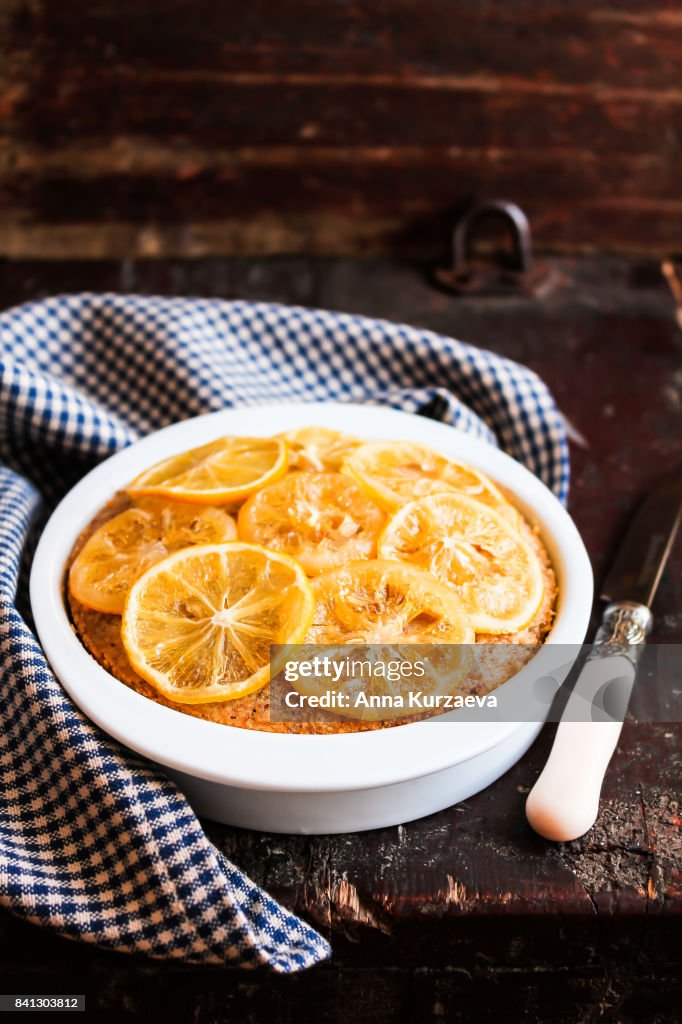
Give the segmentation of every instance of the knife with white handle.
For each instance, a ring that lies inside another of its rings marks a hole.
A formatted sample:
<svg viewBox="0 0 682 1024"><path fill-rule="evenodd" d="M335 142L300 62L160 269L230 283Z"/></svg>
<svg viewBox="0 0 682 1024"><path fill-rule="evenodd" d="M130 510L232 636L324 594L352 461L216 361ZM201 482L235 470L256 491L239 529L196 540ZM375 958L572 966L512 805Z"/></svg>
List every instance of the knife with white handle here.
<svg viewBox="0 0 682 1024"><path fill-rule="evenodd" d="M570 841L585 834L596 821L603 779L619 738L636 673L637 661L653 621L650 609L677 532L682 514L682 473L678 472L661 481L643 502L628 529L602 590L601 598L608 602L591 650L566 704L547 763L527 798L526 813L530 825L542 836L553 841Z"/></svg>

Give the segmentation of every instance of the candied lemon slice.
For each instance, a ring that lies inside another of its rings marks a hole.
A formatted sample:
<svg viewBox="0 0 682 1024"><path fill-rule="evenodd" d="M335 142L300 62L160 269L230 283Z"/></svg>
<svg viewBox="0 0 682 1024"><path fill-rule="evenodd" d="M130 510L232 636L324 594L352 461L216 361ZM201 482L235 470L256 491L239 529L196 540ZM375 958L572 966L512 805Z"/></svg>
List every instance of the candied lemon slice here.
<svg viewBox="0 0 682 1024"><path fill-rule="evenodd" d="M108 520L91 535L72 564L69 574L69 589L74 598L89 608L112 614L122 614L126 595L133 583L151 566L176 550L198 544L215 543L233 540L237 535L235 520L220 508L180 503L163 504L149 500L140 506L128 509Z"/></svg>
<svg viewBox="0 0 682 1024"><path fill-rule="evenodd" d="M452 492L464 493L498 510L514 523L518 523L518 514L491 480L477 469L447 458L426 446L410 442L397 441L393 442L372 442L359 446L344 462L344 470L352 475L382 507L389 511L395 511L406 503L435 493Z"/></svg>
<svg viewBox="0 0 682 1024"><path fill-rule="evenodd" d="M241 539L284 552L297 559L309 574L314 575L351 560L375 555L377 539L385 521L384 513L350 477L337 473L295 472L251 496L239 511L238 530Z"/></svg>
<svg viewBox="0 0 682 1024"><path fill-rule="evenodd" d="M451 493L434 495L412 502L397 512L389 522L379 541L379 557L400 560L430 571L455 591L466 609L475 631L494 634L512 633L522 629L533 619L542 601L544 588L542 567L535 553L508 521L493 509L464 494Z"/></svg>
<svg viewBox="0 0 682 1024"><path fill-rule="evenodd" d="M464 607L452 590L428 573L411 565L377 559L352 562L318 577L311 583L316 605L313 618L305 643L335 644L342 643L380 644L413 643L469 644L474 642L475 635Z"/></svg>
<svg viewBox="0 0 682 1024"><path fill-rule="evenodd" d="M272 438L224 437L205 445L175 455L155 465L137 477L127 489L132 496L164 496L179 501L213 504L227 504L244 498L255 490L285 475L288 463L286 442Z"/></svg>
<svg viewBox="0 0 682 1024"><path fill-rule="evenodd" d="M301 567L290 557L247 544L233 542L189 548L176 552L149 569L132 587L125 604L121 632L122 642L133 668L162 695L178 703L220 702L244 696L261 688L270 678L270 644L293 644L301 642L311 622L314 604L310 585Z"/></svg>
<svg viewBox="0 0 682 1024"><path fill-rule="evenodd" d="M290 468L313 471L338 471L341 467L343 460L362 443L353 437L326 427L313 426L296 429L276 436L285 441L288 447Z"/></svg>
<svg viewBox="0 0 682 1024"><path fill-rule="evenodd" d="M476 637L463 607L451 590L428 573L409 565L375 559L351 562L316 578L312 584L315 608L305 647L306 658L310 659L319 643L318 655L337 658L334 683L325 677L299 676L293 685L298 692L310 696L320 696L331 690L344 696L343 706L332 706L331 710L351 719L374 721L408 717L417 713L409 704L409 690L416 688L424 695L450 694L456 691L471 661L471 647ZM391 675L386 666L419 663L420 669L417 675ZM421 644L437 645L426 666L418 651ZM345 645L356 645L362 671ZM367 704L357 699L361 692L368 700ZM347 660L347 672L340 671Z"/></svg>

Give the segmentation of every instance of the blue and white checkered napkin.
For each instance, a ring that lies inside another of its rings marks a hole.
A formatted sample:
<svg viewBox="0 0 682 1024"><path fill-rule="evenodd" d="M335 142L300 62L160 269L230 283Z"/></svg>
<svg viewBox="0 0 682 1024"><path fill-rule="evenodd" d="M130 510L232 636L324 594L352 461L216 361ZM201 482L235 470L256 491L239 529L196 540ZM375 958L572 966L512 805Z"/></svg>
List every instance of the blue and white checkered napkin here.
<svg viewBox="0 0 682 1024"><path fill-rule="evenodd" d="M111 740L83 718L56 682L33 634L22 594L32 524L93 464L148 432L181 419L232 406L288 400L309 401L328 399L378 402L446 421L504 448L542 478L564 500L568 479L567 445L561 418L546 387L532 372L505 359L430 332L354 316L267 304L80 294L25 305L0 315L0 679L3 717L0 756L0 903L19 915L68 936L115 949L200 963L264 965L281 972L298 971L329 956L329 947L317 933L274 902L212 846L183 796L164 775Z"/></svg>

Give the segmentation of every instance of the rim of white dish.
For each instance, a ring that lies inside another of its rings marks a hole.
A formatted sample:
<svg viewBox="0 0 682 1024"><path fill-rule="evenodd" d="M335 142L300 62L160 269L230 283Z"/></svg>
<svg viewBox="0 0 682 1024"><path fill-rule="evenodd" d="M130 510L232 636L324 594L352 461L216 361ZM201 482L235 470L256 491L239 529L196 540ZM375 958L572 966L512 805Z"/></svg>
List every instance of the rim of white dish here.
<svg viewBox="0 0 682 1024"><path fill-rule="evenodd" d="M551 644L582 644L588 624L593 594L592 570L583 542L568 513L546 486L521 464L489 444L443 423L384 407L332 402L263 405L225 410L173 424L150 435L99 464L66 495L47 522L35 554L30 581L31 604L38 635L50 665L70 697L90 719L121 743L163 766L197 777L241 788L286 792L351 791L389 785L428 775L467 761L504 741L520 724L507 722L426 721L371 732L324 735L274 734L209 722L166 707L137 693L100 666L82 645L73 630L65 604L64 572L67 559L79 534L109 498L142 471L171 452L187 449L226 434L263 436L306 425L329 426L368 439L403 439L424 442L479 468L512 493L520 509L537 522L557 574L559 589L557 612L551 632L534 660L503 686L538 672L537 658L551 656Z"/></svg>

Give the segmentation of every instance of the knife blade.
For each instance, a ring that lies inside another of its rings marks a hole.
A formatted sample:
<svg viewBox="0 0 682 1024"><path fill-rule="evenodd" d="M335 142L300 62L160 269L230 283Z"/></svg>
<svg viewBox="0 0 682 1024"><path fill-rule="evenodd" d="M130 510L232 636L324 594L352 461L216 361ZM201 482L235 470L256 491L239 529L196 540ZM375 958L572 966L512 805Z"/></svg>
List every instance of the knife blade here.
<svg viewBox="0 0 682 1024"><path fill-rule="evenodd" d="M601 590L602 599L610 602L629 601L639 603L650 609L682 519L682 472L677 471L662 479L641 503L624 536Z"/></svg>
<svg viewBox="0 0 682 1024"><path fill-rule="evenodd" d="M597 715L599 697L610 692L624 717L635 677L638 654L652 625L651 607L682 518L682 470L678 469L658 483L639 506L619 547L601 592L602 598L608 602L590 652L566 704L548 760L526 801L526 815L531 826L543 837L556 841L569 841L580 837L591 828L597 817L602 783L621 731L623 719Z"/></svg>

